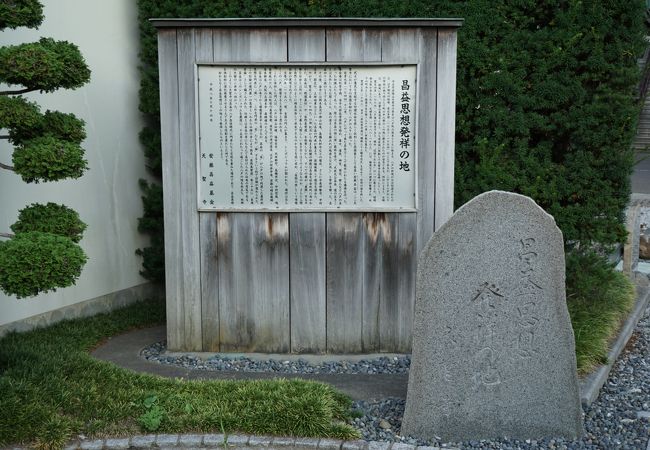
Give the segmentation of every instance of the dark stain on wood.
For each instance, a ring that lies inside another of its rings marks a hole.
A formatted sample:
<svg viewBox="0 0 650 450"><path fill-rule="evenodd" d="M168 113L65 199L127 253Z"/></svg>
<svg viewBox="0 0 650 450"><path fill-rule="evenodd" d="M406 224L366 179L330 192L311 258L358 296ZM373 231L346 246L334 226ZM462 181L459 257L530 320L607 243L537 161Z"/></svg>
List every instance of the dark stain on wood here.
<svg viewBox="0 0 650 450"><path fill-rule="evenodd" d="M387 216L385 213L363 213L363 222L368 234L368 236L373 246L376 245L380 232L384 243L388 243L391 242L391 225Z"/></svg>

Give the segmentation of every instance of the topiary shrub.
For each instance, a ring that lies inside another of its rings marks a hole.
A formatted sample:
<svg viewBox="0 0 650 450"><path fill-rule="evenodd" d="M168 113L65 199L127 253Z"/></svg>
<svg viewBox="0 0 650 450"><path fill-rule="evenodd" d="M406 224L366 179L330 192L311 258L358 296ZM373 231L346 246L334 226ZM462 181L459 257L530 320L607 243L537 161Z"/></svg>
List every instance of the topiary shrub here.
<svg viewBox="0 0 650 450"><path fill-rule="evenodd" d="M66 41L56 41L50 38L41 38L39 42L8 46L0 48L0 81L9 84L20 84L26 87L25 91L38 90L46 92L51 92L61 88L74 89L82 86L90 80L90 72L77 46Z"/></svg>
<svg viewBox="0 0 650 450"><path fill-rule="evenodd" d="M0 162L0 168L18 173L26 183L34 183L81 177L88 167L81 144L85 137L84 122L73 115L49 110L42 114L38 105L23 98L19 94L37 90L51 92L60 88L77 88L89 81L90 71L78 49L74 44L42 37L38 42L9 46L0 48L0 83L23 86L17 89L0 91L0 128L8 129L8 135L0 136L15 145L12 157L13 166ZM62 205L50 204L34 204L20 211L19 219L11 228L15 235L0 231L0 238L11 239L0 243L0 290L20 298L69 286L77 279L86 260L83 250L77 245L86 226L76 212ZM0 1L0 30L19 26L36 27L42 22L42 5L36 0Z"/></svg>
<svg viewBox="0 0 650 450"><path fill-rule="evenodd" d="M71 114L47 110L44 114L40 114L40 109L36 103L28 101L21 96L12 97L0 96L0 127L9 129L9 140L16 145L20 145L35 137L49 135L62 140L80 144L87 136L84 130L85 122Z"/></svg>
<svg viewBox="0 0 650 450"><path fill-rule="evenodd" d="M10 28L13 29L24 26L31 28L36 28L42 23L43 17L43 8L38 0L16 0L6 1L0 2L0 29Z"/></svg>
<svg viewBox="0 0 650 450"><path fill-rule="evenodd" d="M56 181L71 178L79 178L87 168L87 162L83 157L85 151L76 143L62 140L51 136L44 136L32 139L26 142L13 153L14 171L21 176L25 182Z"/></svg>
<svg viewBox="0 0 650 450"><path fill-rule="evenodd" d="M9 130L9 138L12 143L18 144L33 136L32 130L36 129L40 127L43 119L37 104L29 101L20 96L12 97L4 96L0 96L0 128L4 128Z"/></svg>
<svg viewBox="0 0 650 450"><path fill-rule="evenodd" d="M77 243L81 240L86 224L80 220L78 213L64 205L48 202L46 205L36 203L24 208L19 212L18 221L11 226L11 230L16 234L33 231L49 233L64 236Z"/></svg>
<svg viewBox="0 0 650 450"><path fill-rule="evenodd" d="M21 298L32 296L52 290L56 287L66 287L75 283L87 259L82 249L69 238L57 235L35 231L18 234L8 241L0 242L0 287L5 293Z"/></svg>
<svg viewBox="0 0 650 450"><path fill-rule="evenodd" d="M41 124L40 133L44 135L50 135L59 139L79 144L87 137L84 129L85 125L84 121L69 113L64 113L57 111L53 111L47 110L44 114Z"/></svg>

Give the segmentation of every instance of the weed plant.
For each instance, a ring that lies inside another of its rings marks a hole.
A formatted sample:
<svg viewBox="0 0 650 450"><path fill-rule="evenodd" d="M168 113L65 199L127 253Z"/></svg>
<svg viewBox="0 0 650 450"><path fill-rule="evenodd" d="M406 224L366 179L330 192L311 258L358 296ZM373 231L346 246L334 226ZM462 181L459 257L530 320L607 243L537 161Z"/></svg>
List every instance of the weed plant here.
<svg viewBox="0 0 650 450"><path fill-rule="evenodd" d="M166 433L211 432L236 432L260 434L344 438L355 438L358 432L343 423L350 413L350 400L324 384L299 380L230 381L192 381L167 379L133 372L93 358L88 352L107 338L134 328L163 323L165 306L159 301L147 301L107 314L65 322L26 333L8 335L0 340L0 447L20 443L40 448L59 448L80 434L92 437L128 435L151 431Z"/></svg>

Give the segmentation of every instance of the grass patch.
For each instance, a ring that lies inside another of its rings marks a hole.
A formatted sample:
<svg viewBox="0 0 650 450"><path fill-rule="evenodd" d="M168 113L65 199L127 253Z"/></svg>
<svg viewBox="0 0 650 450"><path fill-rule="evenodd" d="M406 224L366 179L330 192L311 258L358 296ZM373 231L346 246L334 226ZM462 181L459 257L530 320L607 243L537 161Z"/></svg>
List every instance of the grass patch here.
<svg viewBox="0 0 650 450"><path fill-rule="evenodd" d="M581 375L593 370L595 366L606 363L610 343L634 305L636 294L634 285L625 275L614 270L612 265L604 261L602 257L592 254L567 253L567 304L574 331L578 371Z"/></svg>
<svg viewBox="0 0 650 450"><path fill-rule="evenodd" d="M20 443L42 448L58 448L79 433L91 437L112 435L116 436L153 431L165 433L204 432L237 432L274 435L344 438L358 437L357 431L342 422L350 416L351 401L328 385L300 380L228 381L188 381L167 379L129 371L91 357L87 352L105 338L136 328L164 322L164 305L159 301L145 301L111 313L88 318L62 322L49 327L19 334L13 333L0 340L0 446Z"/></svg>

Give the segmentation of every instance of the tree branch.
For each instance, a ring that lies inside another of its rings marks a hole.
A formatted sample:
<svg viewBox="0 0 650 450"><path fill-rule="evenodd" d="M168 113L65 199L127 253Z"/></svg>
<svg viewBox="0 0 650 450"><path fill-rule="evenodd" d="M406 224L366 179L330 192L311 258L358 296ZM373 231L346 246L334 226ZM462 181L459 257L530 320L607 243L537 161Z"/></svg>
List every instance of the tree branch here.
<svg viewBox="0 0 650 450"><path fill-rule="evenodd" d="M8 139L11 137L8 135L0 135L0 139Z"/></svg>
<svg viewBox="0 0 650 450"><path fill-rule="evenodd" d="M10 239L16 236L15 235L10 233L8 233L0 232L0 237L4 238L8 238Z"/></svg>
<svg viewBox="0 0 650 450"><path fill-rule="evenodd" d="M0 91L0 95L14 95L26 93L38 90L35 88L26 88L24 89L12 91L11 90L7 91Z"/></svg>
<svg viewBox="0 0 650 450"><path fill-rule="evenodd" d="M13 171L16 169L12 166L6 165L2 163L0 163L0 168Z"/></svg>

